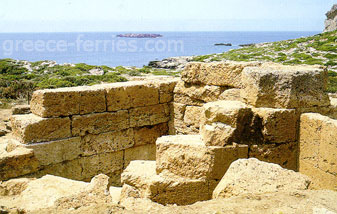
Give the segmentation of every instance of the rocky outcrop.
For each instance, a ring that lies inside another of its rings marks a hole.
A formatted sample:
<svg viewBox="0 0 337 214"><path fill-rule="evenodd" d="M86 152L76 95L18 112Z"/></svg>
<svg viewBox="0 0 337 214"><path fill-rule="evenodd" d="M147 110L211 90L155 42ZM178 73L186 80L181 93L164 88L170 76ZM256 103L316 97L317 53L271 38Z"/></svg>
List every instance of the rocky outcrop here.
<svg viewBox="0 0 337 214"><path fill-rule="evenodd" d="M192 61L193 57L191 56L185 56L187 57L181 56L183 57L172 57L164 59L160 61L150 61L148 65L151 67L157 68L168 69L175 69L178 71L183 70L187 63L191 61Z"/></svg>
<svg viewBox="0 0 337 214"><path fill-rule="evenodd" d="M326 14L327 18L325 21L325 27L324 32L328 32L332 31L337 30L337 4L334 4L330 11L329 10Z"/></svg>

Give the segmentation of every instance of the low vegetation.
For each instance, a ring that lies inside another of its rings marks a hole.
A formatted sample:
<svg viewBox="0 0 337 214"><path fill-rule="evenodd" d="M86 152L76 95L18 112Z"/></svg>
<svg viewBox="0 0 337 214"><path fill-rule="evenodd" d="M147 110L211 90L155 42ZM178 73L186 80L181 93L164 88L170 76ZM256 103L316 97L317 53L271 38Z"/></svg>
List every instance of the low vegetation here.
<svg viewBox="0 0 337 214"><path fill-rule="evenodd" d="M319 34L313 36L290 40L268 43L263 43L228 51L223 53L199 56L194 57L192 61L207 62L230 60L237 61L270 61L287 65L305 64L310 65L322 65L327 66L329 73L329 77L328 92L337 92L337 31Z"/></svg>

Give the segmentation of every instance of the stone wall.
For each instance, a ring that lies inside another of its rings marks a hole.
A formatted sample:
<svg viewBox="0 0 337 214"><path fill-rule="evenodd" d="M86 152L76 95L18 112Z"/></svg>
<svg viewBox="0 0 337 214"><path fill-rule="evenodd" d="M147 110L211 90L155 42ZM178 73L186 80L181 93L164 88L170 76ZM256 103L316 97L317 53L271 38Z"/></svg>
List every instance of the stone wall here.
<svg viewBox="0 0 337 214"><path fill-rule="evenodd" d="M25 170L18 170L14 159L8 158L7 163L12 161L12 168L0 173L2 180L23 175L40 176L47 174L52 174L78 180L88 181L94 176L100 173L109 175L112 183L119 184L121 171L128 165L131 160L155 160L155 142L158 137L168 134L168 122L170 118L170 103L173 98L173 90L176 84L176 80L162 80L157 82L147 81L136 81L123 83L107 84L88 87L80 87L42 90L34 92L31 102L31 114L13 115L11 119L13 134L19 142L8 143L7 147L20 147L31 156L22 157L25 161L19 162L28 162ZM12 155L7 148L7 156ZM17 170L12 176L9 172ZM29 162L35 165L30 167ZM13 152L19 151L15 148Z"/></svg>

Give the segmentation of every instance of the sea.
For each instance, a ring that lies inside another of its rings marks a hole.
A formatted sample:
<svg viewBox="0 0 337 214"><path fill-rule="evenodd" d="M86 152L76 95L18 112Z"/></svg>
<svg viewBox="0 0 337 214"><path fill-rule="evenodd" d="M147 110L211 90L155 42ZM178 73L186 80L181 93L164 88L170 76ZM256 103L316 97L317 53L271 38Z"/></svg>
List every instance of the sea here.
<svg viewBox="0 0 337 214"><path fill-rule="evenodd" d="M149 61L160 60L170 57L202 55L225 52L231 49L241 48L239 45L245 44L269 42L292 39L314 35L321 32L291 32L286 32L138 32L141 33L154 33L161 34L163 37L153 38L120 38L116 35L130 32L110 32L46 33L0 33L0 58L8 58L31 61L52 60L60 64L67 63L84 63L92 65L123 66L135 66L140 67L148 65ZM229 43L233 46L216 46L215 43Z"/></svg>

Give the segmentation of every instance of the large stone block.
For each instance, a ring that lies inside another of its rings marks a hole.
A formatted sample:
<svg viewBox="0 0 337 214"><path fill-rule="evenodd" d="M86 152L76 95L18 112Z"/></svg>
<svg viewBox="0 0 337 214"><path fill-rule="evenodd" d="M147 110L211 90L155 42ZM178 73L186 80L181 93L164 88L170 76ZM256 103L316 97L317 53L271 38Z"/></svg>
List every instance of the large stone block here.
<svg viewBox="0 0 337 214"><path fill-rule="evenodd" d="M298 169L298 143L296 142L291 142L293 143L279 144L268 144L254 145L250 145L249 152L249 157L252 158L256 158L260 160L261 161L278 164L284 168L297 171Z"/></svg>
<svg viewBox="0 0 337 214"><path fill-rule="evenodd" d="M31 109L33 113L42 117L53 117L66 116L98 112L102 112L106 111L105 89L95 86L89 87L87 86L80 86L82 87L61 88L57 89L53 89L39 90L34 92L32 98L30 105Z"/></svg>
<svg viewBox="0 0 337 214"><path fill-rule="evenodd" d="M191 204L196 202L210 199L211 192L209 190L207 181L191 179L186 179L178 177L165 176L156 174L156 165L155 161L132 161L122 174L122 180L123 186L121 196L121 200L127 199L130 196L141 198L146 198L158 203L166 205L167 204L171 204L184 205Z"/></svg>
<svg viewBox="0 0 337 214"><path fill-rule="evenodd" d="M231 163L235 160L248 157L248 146L244 145L237 145L222 147L207 147L202 141L199 135L177 135L175 136L164 136L158 139L156 144L157 146L157 155L156 159L157 169L156 167L157 173L171 173L183 177L193 179L216 180L220 180Z"/></svg>
<svg viewBox="0 0 337 214"><path fill-rule="evenodd" d="M299 165L299 172L303 174L308 176L310 178L312 182L310 186L310 188L315 189L330 189L336 191L337 191L337 176L324 171L313 165L309 162L305 160L300 160Z"/></svg>
<svg viewBox="0 0 337 214"><path fill-rule="evenodd" d="M110 132L103 133L99 134L89 134L82 137L80 148L83 156L88 156L100 154L105 153L109 153L122 150L134 146L135 143L134 138L134 133L133 129L125 129L125 130Z"/></svg>
<svg viewBox="0 0 337 214"><path fill-rule="evenodd" d="M149 106L133 108L129 110L130 118L130 127L138 127L152 125L156 125L156 124L168 122L170 118L170 110L168 104L161 104L157 105Z"/></svg>
<svg viewBox="0 0 337 214"><path fill-rule="evenodd" d="M283 109L261 108L253 108L252 110L261 120L262 134L264 142L278 143L293 142L297 141L297 131L299 124L299 116L295 109Z"/></svg>
<svg viewBox="0 0 337 214"><path fill-rule="evenodd" d="M193 85L186 83L182 81L179 81L176 86L174 90L174 93L189 97L194 100L199 100L203 102L209 102L218 100L219 97L224 90L224 88L219 86L201 85Z"/></svg>
<svg viewBox="0 0 337 214"><path fill-rule="evenodd" d="M129 128L129 115L127 110L120 110L122 111L112 112L98 113L87 115L73 116L72 121L72 136L83 136L87 134L97 134L119 130L121 130Z"/></svg>
<svg viewBox="0 0 337 214"><path fill-rule="evenodd" d="M155 81L151 82L159 89L159 102L162 103L167 103L172 101L173 99L173 92L176 85L179 79L180 78L174 78L172 79Z"/></svg>
<svg viewBox="0 0 337 214"><path fill-rule="evenodd" d="M219 100L226 100L237 101L241 101L242 103L241 93L241 89L233 88L232 89L228 89L223 92L219 97Z"/></svg>
<svg viewBox="0 0 337 214"><path fill-rule="evenodd" d="M213 198L227 198L235 196L250 195L255 195L259 194L283 191L306 190L310 184L310 179L306 176L291 170L284 169L278 165L260 161L254 158L249 159L241 159L232 163L225 175L213 192Z"/></svg>
<svg viewBox="0 0 337 214"><path fill-rule="evenodd" d="M154 144L146 144L148 145L143 145L126 149L124 153L124 168L125 168L129 165L131 161L138 160L155 160L156 158L156 145Z"/></svg>
<svg viewBox="0 0 337 214"><path fill-rule="evenodd" d="M168 135L168 125L167 123L163 123L161 124L155 125L153 126L149 126L134 128L134 146L138 146L150 144L155 144L156 141L158 137L165 135Z"/></svg>
<svg viewBox="0 0 337 214"><path fill-rule="evenodd" d="M325 91L327 80L327 70L320 66L307 66L303 65L297 66L287 66L270 63L266 63L259 67L246 67L242 73L242 78L243 90L241 90L241 95L247 103L257 107L286 108L301 108L317 106L328 106L330 103L328 95Z"/></svg>
<svg viewBox="0 0 337 214"><path fill-rule="evenodd" d="M72 138L61 140L60 140L49 142L33 144L26 145L26 148L32 149L34 151L34 155L37 159L39 161L40 165L48 165L58 163L65 161L72 160L78 158L82 153L81 149L80 148L81 144L81 140L80 137L74 137L76 138Z"/></svg>
<svg viewBox="0 0 337 214"><path fill-rule="evenodd" d="M172 108L173 112L171 113L175 119L183 120L186 108L186 104L177 103L173 103L172 106Z"/></svg>
<svg viewBox="0 0 337 214"><path fill-rule="evenodd" d="M33 150L21 147L18 147L11 151L7 151L6 149L7 145L5 144L0 144L0 180L6 180L12 178L14 178L28 174L38 171L40 166L38 161L34 155L34 154Z"/></svg>
<svg viewBox="0 0 337 214"><path fill-rule="evenodd" d="M251 109L243 103L238 101L217 101L215 102L208 103L203 106L203 111L201 123L201 129L200 133L206 145L211 146L223 146L227 144L237 143L241 143L244 137L243 136L245 130L247 126L249 126L252 120L253 114Z"/></svg>
<svg viewBox="0 0 337 214"><path fill-rule="evenodd" d="M174 97L174 101L175 103L179 103L188 105L193 106L203 106L203 105L205 102L201 100L195 99L192 98L187 95L181 94L176 94L175 92Z"/></svg>
<svg viewBox="0 0 337 214"><path fill-rule="evenodd" d="M241 74L243 69L248 66L258 66L262 63L254 62L221 62L205 63L193 62L195 63L190 63L186 65L185 69L182 73L182 80L188 83L209 85L228 86L237 88L241 88Z"/></svg>
<svg viewBox="0 0 337 214"><path fill-rule="evenodd" d="M202 107L194 106L187 106L184 115L184 123L188 126L193 126L197 128L201 127L200 126L201 120L202 117L201 117L203 110L203 108Z"/></svg>
<svg viewBox="0 0 337 214"><path fill-rule="evenodd" d="M123 109L128 109L132 107L140 107L145 106L154 105L159 103L159 88L154 85L144 81L129 81L131 82L117 83L105 85L105 88L107 92L107 107L108 111L115 111Z"/></svg>
<svg viewBox="0 0 337 214"><path fill-rule="evenodd" d="M27 144L40 142L44 142L67 138L71 137L71 122L68 117L62 118L42 118L33 114L29 114L25 115L13 115L11 118L12 127L13 133L22 143Z"/></svg>

